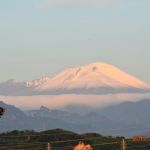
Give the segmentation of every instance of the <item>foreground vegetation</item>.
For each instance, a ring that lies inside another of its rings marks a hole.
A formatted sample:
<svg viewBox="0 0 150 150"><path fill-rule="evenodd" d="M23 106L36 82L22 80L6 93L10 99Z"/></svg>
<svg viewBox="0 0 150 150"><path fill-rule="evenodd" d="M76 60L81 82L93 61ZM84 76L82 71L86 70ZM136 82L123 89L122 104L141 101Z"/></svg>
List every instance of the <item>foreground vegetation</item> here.
<svg viewBox="0 0 150 150"><path fill-rule="evenodd" d="M93 150L120 150L122 145L122 141L123 137L109 137L103 136L99 134L93 133L82 134L82 135L68 131L67 131L60 129L54 129L56 130L42 131L44 132L24 131L14 131L0 134L0 150L37 150L44 150L48 149L47 147L48 143L50 143L51 149L54 150L73 150L76 145L80 142L84 142L85 144L89 144L92 146ZM145 140L140 142L138 141L134 141L131 139L127 139L126 142L126 149L129 150L149 150L150 148L150 144L149 140Z"/></svg>

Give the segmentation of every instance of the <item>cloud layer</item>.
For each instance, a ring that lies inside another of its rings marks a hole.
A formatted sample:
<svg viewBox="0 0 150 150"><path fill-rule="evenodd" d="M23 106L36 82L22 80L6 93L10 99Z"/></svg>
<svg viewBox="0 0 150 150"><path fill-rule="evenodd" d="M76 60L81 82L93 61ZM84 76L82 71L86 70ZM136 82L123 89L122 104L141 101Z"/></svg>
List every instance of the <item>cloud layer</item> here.
<svg viewBox="0 0 150 150"><path fill-rule="evenodd" d="M132 102L148 98L150 98L150 93L146 93L148 94L117 94L99 95L74 95L76 94L68 95L61 95L55 96L51 95L47 96L10 96L6 97L4 96L0 96L3 101L9 104L15 105L21 108L31 109L35 108L39 108L41 106L45 106L51 108L57 108L62 107L68 105L84 105L94 107L103 107L116 104L127 101L132 101Z"/></svg>

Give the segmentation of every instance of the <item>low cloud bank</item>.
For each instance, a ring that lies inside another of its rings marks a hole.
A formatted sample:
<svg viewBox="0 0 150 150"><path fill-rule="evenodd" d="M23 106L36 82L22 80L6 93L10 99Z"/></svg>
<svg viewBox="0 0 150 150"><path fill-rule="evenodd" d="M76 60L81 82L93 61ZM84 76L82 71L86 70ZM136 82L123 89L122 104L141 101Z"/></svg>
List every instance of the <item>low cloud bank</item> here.
<svg viewBox="0 0 150 150"><path fill-rule="evenodd" d="M38 108L41 106L45 106L49 108L60 108L69 105L86 105L92 107L105 107L110 105L114 105L123 102L128 101L132 101L132 102L150 98L150 93L145 93L147 94L117 94L99 95L77 95L73 94L67 95L61 95L55 96L51 95L43 96L5 96L0 96L0 100L5 102L6 103L25 109L29 109Z"/></svg>

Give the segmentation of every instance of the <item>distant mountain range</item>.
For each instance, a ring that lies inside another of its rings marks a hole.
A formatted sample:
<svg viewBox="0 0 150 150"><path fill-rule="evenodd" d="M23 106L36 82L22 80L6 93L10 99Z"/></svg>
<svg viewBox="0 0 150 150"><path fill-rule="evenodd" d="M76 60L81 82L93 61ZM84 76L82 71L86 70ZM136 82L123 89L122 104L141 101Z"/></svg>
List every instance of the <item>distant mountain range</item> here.
<svg viewBox="0 0 150 150"><path fill-rule="evenodd" d="M95 63L80 67L70 68L53 77L43 77L43 78L26 82L19 82L15 80L9 80L0 84L0 95L4 102L0 102L0 107L4 107L6 111L4 115L0 120L0 132L14 130L20 130L31 129L39 131L57 128L61 128L78 132L98 132L110 135L119 135L130 136L138 134L145 134L142 130L150 130L150 125L149 127L150 119L149 115L150 113L150 85L147 84L111 65L103 63ZM13 105L18 106L21 108L30 108L30 111L25 112ZM12 106L5 103L6 103L13 104Z"/></svg>
<svg viewBox="0 0 150 150"><path fill-rule="evenodd" d="M69 129L75 131L82 132L90 130L95 130L97 129L96 124L101 124L101 129L104 129L114 127L118 124L111 120L101 115L96 116L96 114L92 112L87 114L82 115L78 113L74 113L62 110L59 110L49 109L43 106L38 110L31 110L27 112L24 112L18 108L14 106L6 104L2 102L0 102L0 106L4 108L5 108L6 112L0 121L0 131L20 130L31 129L40 131L41 130L45 130L57 128ZM94 121L92 125L91 121Z"/></svg>
<svg viewBox="0 0 150 150"><path fill-rule="evenodd" d="M31 110L25 112L14 106L3 103L5 102L0 102L0 106L6 109L4 116L0 120L0 132L15 130L35 130L37 131L53 129L57 128L61 128L70 130L82 133L89 132L98 132L107 135L121 135L125 136L144 135L150 135L150 115L149 117L150 111L150 99L146 99L148 100L144 100L137 102L125 102L118 105L100 109L92 108L87 109L87 107L81 106L83 107L77 106L69 106L63 109L64 110L49 109L43 106L39 109ZM68 107L75 108L71 111Z"/></svg>
<svg viewBox="0 0 150 150"><path fill-rule="evenodd" d="M9 80L0 84L0 95L9 96L19 96L40 95L50 95L71 94L100 94L121 93L139 93L150 92L150 87L149 85L130 75L111 65L104 63L99 63L99 62L80 67L76 67L67 69L61 73L53 77L44 77L40 79L24 82L19 82L15 80Z"/></svg>

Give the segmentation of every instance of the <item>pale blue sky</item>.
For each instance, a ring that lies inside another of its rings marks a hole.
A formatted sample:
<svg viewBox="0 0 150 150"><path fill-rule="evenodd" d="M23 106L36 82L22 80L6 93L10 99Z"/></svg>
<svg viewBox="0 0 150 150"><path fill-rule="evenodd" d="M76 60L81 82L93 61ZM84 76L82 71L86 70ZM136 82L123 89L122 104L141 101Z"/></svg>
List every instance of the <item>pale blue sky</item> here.
<svg viewBox="0 0 150 150"><path fill-rule="evenodd" d="M61 71L66 67L83 65L94 62L101 61L115 65L131 74L136 76L145 81L150 83L150 72L149 68L150 64L150 0L86 0L75 0L20 0L1 0L0 3L0 75L0 81L4 81L11 78L14 78L18 80L28 80L38 78L46 75L51 76Z"/></svg>

